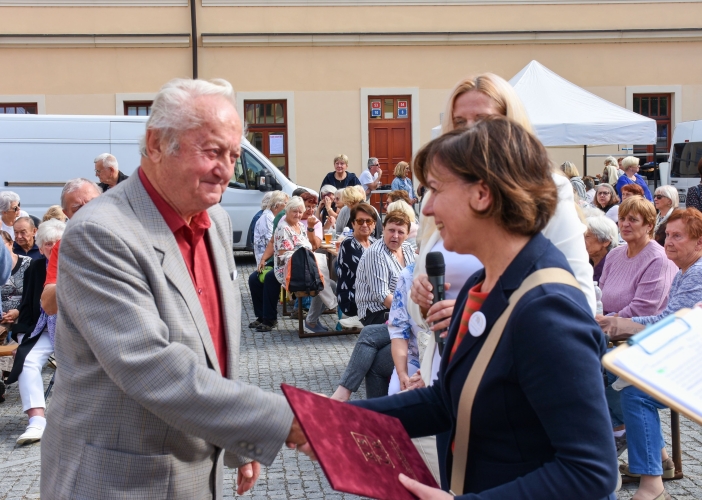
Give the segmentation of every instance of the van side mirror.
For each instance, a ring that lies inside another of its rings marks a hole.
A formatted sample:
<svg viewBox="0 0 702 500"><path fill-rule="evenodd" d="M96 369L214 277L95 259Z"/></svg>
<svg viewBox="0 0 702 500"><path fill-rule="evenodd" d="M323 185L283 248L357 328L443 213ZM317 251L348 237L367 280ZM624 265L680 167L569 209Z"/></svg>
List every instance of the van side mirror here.
<svg viewBox="0 0 702 500"><path fill-rule="evenodd" d="M265 192L282 189L282 187L277 181L274 175L267 171L263 171L261 175L258 176L258 188L260 192Z"/></svg>

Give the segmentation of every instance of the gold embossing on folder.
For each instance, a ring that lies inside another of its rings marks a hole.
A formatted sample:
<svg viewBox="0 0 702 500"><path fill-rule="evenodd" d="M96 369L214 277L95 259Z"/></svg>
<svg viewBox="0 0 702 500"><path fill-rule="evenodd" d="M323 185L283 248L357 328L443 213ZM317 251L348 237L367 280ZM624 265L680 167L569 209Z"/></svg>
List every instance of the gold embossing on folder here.
<svg viewBox="0 0 702 500"><path fill-rule="evenodd" d="M382 465L387 465L396 468L380 439L355 432L350 432L359 449L368 463L372 461Z"/></svg>
<svg viewBox="0 0 702 500"><path fill-rule="evenodd" d="M404 469L406 475L413 479L418 480L413 470L409 464L405 456L400 449L399 445L398 445L393 436L391 436L391 445L396 453Z"/></svg>

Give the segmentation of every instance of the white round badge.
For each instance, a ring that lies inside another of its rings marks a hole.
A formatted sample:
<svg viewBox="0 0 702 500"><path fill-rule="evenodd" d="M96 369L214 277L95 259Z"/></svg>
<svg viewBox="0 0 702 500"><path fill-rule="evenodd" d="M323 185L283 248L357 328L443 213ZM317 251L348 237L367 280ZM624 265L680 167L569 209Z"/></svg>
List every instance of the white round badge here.
<svg viewBox="0 0 702 500"><path fill-rule="evenodd" d="M482 312L478 311L472 314L469 321L469 332L473 337L477 337L481 336L484 332L486 327L486 317Z"/></svg>

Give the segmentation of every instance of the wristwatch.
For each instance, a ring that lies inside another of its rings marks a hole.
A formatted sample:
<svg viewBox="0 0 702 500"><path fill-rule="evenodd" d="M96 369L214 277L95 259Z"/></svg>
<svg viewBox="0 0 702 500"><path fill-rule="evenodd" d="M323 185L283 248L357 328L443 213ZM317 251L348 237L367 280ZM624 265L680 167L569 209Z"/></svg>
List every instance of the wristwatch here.
<svg viewBox="0 0 702 500"><path fill-rule="evenodd" d="M307 230L309 232L314 232L315 228L314 230L314 227L308 227Z"/></svg>

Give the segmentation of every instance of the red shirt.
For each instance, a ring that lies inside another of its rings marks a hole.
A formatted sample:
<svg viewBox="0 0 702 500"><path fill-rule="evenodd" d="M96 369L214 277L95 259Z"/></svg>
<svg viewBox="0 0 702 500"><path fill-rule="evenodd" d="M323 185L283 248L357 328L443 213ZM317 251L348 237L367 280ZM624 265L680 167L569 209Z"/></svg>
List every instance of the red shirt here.
<svg viewBox="0 0 702 500"><path fill-rule="evenodd" d="M190 275L208 325L218 361L223 375L227 375L227 347L222 316L221 299L217 282L215 264L211 254L209 241L204 237L211 224L209 216L206 211L201 212L193 217L188 225L154 188L141 168L138 173L141 182L168 226L173 233Z"/></svg>
<svg viewBox="0 0 702 500"><path fill-rule="evenodd" d="M49 262L47 268L47 273L46 278L45 285L57 283L58 261L58 257L61 240L58 240L55 244L50 254Z"/></svg>

